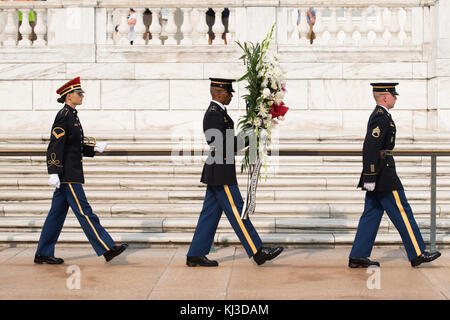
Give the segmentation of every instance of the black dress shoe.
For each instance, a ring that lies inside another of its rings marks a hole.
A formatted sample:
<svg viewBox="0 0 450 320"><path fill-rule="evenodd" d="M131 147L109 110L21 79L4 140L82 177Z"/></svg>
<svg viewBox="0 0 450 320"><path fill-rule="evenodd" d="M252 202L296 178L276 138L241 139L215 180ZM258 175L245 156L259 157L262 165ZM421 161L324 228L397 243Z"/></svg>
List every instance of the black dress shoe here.
<svg viewBox="0 0 450 320"><path fill-rule="evenodd" d="M438 251L432 253L425 251L422 254L412 260L411 259L411 263L412 267L416 267L423 263L428 262L430 262L436 259L441 256L441 253Z"/></svg>
<svg viewBox="0 0 450 320"><path fill-rule="evenodd" d="M373 261L367 258L349 258L349 265L347 265L351 268L367 268L370 266L380 266L379 262Z"/></svg>
<svg viewBox="0 0 450 320"><path fill-rule="evenodd" d="M104 256L106 261L108 262L123 252L128 246L128 244L121 244L123 245L113 247L102 256Z"/></svg>
<svg viewBox="0 0 450 320"><path fill-rule="evenodd" d="M261 265L266 262L266 261L271 260L278 256L283 250L283 247L282 248L281 246L272 248L262 247L253 257L254 261L259 265Z"/></svg>
<svg viewBox="0 0 450 320"><path fill-rule="evenodd" d="M187 256L186 264L191 267L199 266L212 267L218 266L218 262L213 260L209 260L206 256Z"/></svg>
<svg viewBox="0 0 450 320"><path fill-rule="evenodd" d="M34 262L34 263L39 264L45 264L43 263L50 264L63 264L64 262L65 261L61 258L50 257L48 256L35 255Z"/></svg>

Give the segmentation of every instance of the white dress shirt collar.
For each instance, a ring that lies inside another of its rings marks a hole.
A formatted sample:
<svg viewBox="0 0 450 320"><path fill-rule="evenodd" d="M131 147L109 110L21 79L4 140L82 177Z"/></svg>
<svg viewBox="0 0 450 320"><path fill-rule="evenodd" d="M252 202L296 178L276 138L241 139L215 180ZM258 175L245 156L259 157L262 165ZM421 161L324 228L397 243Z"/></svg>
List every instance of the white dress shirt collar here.
<svg viewBox="0 0 450 320"><path fill-rule="evenodd" d="M382 105L378 104L377 105L384 108L388 114L390 114L389 109L386 107Z"/></svg>
<svg viewBox="0 0 450 320"><path fill-rule="evenodd" d="M215 103L218 105L224 110L226 110L225 106L221 103L217 101L213 100L211 101Z"/></svg>

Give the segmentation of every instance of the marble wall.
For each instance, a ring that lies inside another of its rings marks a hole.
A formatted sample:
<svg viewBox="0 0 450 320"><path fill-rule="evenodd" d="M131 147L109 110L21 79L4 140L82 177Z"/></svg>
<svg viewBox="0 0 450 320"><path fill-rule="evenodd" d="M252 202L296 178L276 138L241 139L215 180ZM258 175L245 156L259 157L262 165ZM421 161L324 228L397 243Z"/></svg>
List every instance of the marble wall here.
<svg viewBox="0 0 450 320"><path fill-rule="evenodd" d="M246 70L239 60L240 49L232 44L218 48L204 47L181 48L113 46L99 45L99 32L89 32L101 19L94 19L95 8L82 8L80 12L83 23L76 25L82 31L77 37L66 37L72 27L65 24L65 31L55 36L58 46L43 49L33 48L0 48L0 131L22 130L43 133L48 132L58 108L56 89L73 77L80 76L86 95L84 103L80 108L80 117L86 132L113 131L136 131L187 130L201 134L201 124L204 110L209 104L209 77L241 77ZM450 13L450 1L440 1L415 16L429 15L434 22L430 28L432 36L422 35L424 42L409 47L359 48L344 47L336 48L297 47L281 44L277 46L287 78L287 92L285 103L291 108L280 130L281 132L358 131L364 130L370 113L374 106L370 83L384 81L399 82L398 90L400 94L393 116L400 129L404 133L428 130L450 131L450 44L450 26L444 12ZM236 30L236 36L258 41L265 32L250 33L252 26L275 19L278 13L273 7L248 8L251 19L244 21L249 28ZM239 83L234 85L236 92L229 109L236 122L246 109L242 97L245 92L245 83ZM53 23L64 21L67 11L61 10ZM236 20L243 19L246 8L236 11ZM82 32L88 32L90 37L81 37Z"/></svg>
<svg viewBox="0 0 450 320"><path fill-rule="evenodd" d="M62 106L56 103L56 89L69 79L80 75L86 95L80 114L86 129L105 130L152 130L189 122L202 122L202 111L209 105L209 76L239 78L244 72L243 65L235 63L131 63L5 64L0 64L0 113L2 117L0 130L9 130L20 125L25 130L36 130L35 126L25 125L27 120L41 122L44 129L50 125L55 112ZM400 94L394 115L395 120L405 129L409 131L429 129L426 115L428 108L428 96L427 63L396 63L282 63L288 79L285 103L291 108L284 124L290 130L359 130L365 127L368 115L374 106L370 84L374 81L399 81L398 90ZM234 84L236 92L229 107L236 119L245 111L245 103L241 97L245 92L245 83ZM449 92L441 92L438 98L450 101L444 96ZM3 121L8 114L11 121Z"/></svg>

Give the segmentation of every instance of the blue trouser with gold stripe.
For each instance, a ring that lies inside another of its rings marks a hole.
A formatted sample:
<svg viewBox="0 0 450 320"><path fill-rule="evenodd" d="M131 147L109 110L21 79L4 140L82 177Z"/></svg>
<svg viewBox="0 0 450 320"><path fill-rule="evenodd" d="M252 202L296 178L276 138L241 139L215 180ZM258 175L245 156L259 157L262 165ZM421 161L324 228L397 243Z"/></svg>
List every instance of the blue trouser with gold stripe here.
<svg viewBox="0 0 450 320"><path fill-rule="evenodd" d="M403 190L396 190L385 192L366 192L364 211L360 219L356 235L350 255L350 258L365 258L370 257L371 252L381 220L384 211L386 211L390 219L398 231L401 237L410 261L420 255L426 248L425 244L413 215L412 210L407 200Z"/></svg>
<svg viewBox="0 0 450 320"><path fill-rule="evenodd" d="M103 254L115 245L114 241L107 232L101 225L97 216L92 212L92 208L87 201L82 184L63 183L60 187L55 189L53 196L51 208L43 226L36 254L46 256L54 256L54 249L64 223L68 210L69 206L75 214L82 228L88 239L98 256Z"/></svg>
<svg viewBox="0 0 450 320"><path fill-rule="evenodd" d="M224 211L231 225L250 258L261 248L262 244L261 239L249 219L242 220L240 216L244 203L239 190L238 185L225 185L223 186L207 186L207 189L202 209L194 235L187 256L204 256L208 254L213 243L217 227L223 211Z"/></svg>

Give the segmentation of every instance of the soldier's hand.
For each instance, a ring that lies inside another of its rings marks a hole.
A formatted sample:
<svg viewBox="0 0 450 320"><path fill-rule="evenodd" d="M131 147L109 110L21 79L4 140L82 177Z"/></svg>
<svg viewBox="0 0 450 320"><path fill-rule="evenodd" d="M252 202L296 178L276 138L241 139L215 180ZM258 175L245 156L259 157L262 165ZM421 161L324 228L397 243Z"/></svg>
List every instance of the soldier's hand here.
<svg viewBox="0 0 450 320"><path fill-rule="evenodd" d="M364 183L363 187L368 191L374 191L375 189L375 187L376 183L374 182L367 182L365 183Z"/></svg>
<svg viewBox="0 0 450 320"><path fill-rule="evenodd" d="M98 142L94 148L94 151L101 153L105 150L108 144L107 142Z"/></svg>
<svg viewBox="0 0 450 320"><path fill-rule="evenodd" d="M48 185L52 186L56 188L59 188L60 186L60 180L58 174L50 174L49 180L48 181Z"/></svg>

